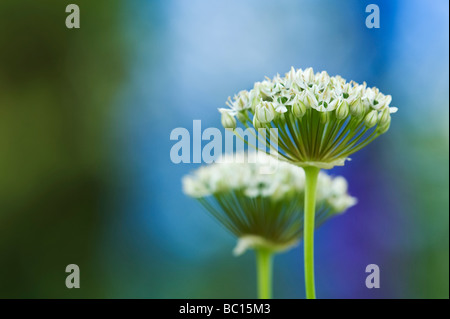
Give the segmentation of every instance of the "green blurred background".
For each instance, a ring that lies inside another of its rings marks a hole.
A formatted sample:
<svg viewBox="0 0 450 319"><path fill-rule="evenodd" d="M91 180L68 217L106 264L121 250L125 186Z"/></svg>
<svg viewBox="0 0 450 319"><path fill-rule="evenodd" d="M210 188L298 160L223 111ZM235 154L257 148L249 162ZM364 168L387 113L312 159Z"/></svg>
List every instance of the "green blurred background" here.
<svg viewBox="0 0 450 319"><path fill-rule="evenodd" d="M221 127L217 107L222 107L227 97L268 75L287 72L290 66L313 68L379 87L383 92L393 95L393 105L399 107L390 132L353 157L352 162L331 172L348 177L352 194L359 198L359 205L317 231L316 252L319 298L449 298L449 177L448 1L282 1L275 3L268 1L46 1L2 0L0 10L0 298L255 298L254 260L250 253L236 259L230 255L235 240L216 225L196 204L181 193L180 177L198 166L171 164L169 132L177 126L192 128L192 119L202 119L203 127ZM304 298L301 246L275 259L275 298ZM376 262L382 270L382 289L365 289L365 265ZM382 18L380 30L367 29L364 25L366 4L379 4ZM81 7L81 29L65 28L65 6L73 2ZM64 268L73 262L81 268L81 289L66 289Z"/></svg>
<svg viewBox="0 0 450 319"><path fill-rule="evenodd" d="M0 9L0 198L0 297L66 297L73 296L100 297L105 294L101 282L101 264L96 259L95 241L98 236L103 216L101 199L108 191L111 166L108 154L108 132L113 116L111 106L119 86L124 81L126 74L125 54L126 50L119 17L121 9L119 1L78 1L83 14L83 28L72 30L66 29L65 22L67 1L1 1ZM71 260L76 260L81 269L93 269L83 273L83 291L60 289L66 277L64 270Z"/></svg>

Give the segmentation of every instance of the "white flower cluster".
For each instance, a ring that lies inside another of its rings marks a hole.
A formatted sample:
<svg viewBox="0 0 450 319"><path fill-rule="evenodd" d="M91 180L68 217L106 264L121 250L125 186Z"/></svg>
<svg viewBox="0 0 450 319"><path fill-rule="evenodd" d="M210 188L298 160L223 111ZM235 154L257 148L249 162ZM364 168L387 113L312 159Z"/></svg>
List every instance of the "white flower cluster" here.
<svg viewBox="0 0 450 319"><path fill-rule="evenodd" d="M199 168L194 174L183 177L183 189L186 194L195 198L200 198L234 191L251 198L260 197L268 198L272 201L276 202L290 199L294 197L303 198L305 186L305 175L303 170L286 162L278 161L262 152L252 153L248 157L241 153L225 155L220 162ZM336 212L342 212L356 203L356 199L347 194L347 181L342 177L333 178L321 172L318 179L317 202L323 203ZM272 174L262 174L261 171L269 167L269 171L275 172Z"/></svg>
<svg viewBox="0 0 450 319"><path fill-rule="evenodd" d="M326 174L322 172L319 173L318 181L316 201L319 202L324 202L336 212L342 212L353 206L357 203L357 199L353 197L348 194L348 184L345 178L341 176L338 176L333 178Z"/></svg>
<svg viewBox="0 0 450 319"><path fill-rule="evenodd" d="M253 89L240 91L233 99L229 98L227 104L230 109L220 108L223 126L227 128L236 128L236 117L240 122L245 123L249 120L253 122L253 127L258 128L273 121L285 121L284 114L289 111L295 118L302 118L309 108L321 112L322 121L326 123L331 111L338 120L346 119L349 115L363 120L366 127L370 128L378 124L378 132L383 133L389 128L390 120L390 114L396 112L398 108L390 107L392 96L384 95L376 88L367 87L365 82L361 85L353 81L347 83L345 79L339 76L330 77L325 71L314 74L313 68L295 70L293 67L284 77L275 76L272 80L268 78L261 82L256 82ZM248 115L248 110L254 115L252 120Z"/></svg>

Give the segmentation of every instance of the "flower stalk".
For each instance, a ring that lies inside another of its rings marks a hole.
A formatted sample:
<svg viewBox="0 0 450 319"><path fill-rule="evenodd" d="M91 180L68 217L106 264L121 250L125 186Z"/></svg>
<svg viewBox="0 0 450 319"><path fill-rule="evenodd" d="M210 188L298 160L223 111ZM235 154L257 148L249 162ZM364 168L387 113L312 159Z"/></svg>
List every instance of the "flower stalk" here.
<svg viewBox="0 0 450 319"><path fill-rule="evenodd" d="M304 214L304 265L305 279L306 295L307 299L316 299L315 292L314 265L314 240L315 218L316 195L318 175L319 175L320 169L316 167L311 166L307 167L304 167L305 175L305 191Z"/></svg>
<svg viewBox="0 0 450 319"><path fill-rule="evenodd" d="M262 247L255 249L257 268L258 297L260 299L272 299L272 275L273 253L271 250Z"/></svg>

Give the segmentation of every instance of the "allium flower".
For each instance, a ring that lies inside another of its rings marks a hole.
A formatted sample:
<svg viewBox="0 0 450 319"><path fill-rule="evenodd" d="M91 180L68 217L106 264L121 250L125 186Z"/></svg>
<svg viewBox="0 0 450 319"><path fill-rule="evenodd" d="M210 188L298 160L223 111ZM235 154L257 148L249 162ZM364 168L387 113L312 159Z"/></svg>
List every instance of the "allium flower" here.
<svg viewBox="0 0 450 319"><path fill-rule="evenodd" d="M339 76L330 77L326 72L316 73L310 68L304 70L292 68L283 78L279 76L256 83L251 91L242 91L227 103L229 109L220 109L222 116L222 122L230 123L227 128L234 129L236 123L230 121L229 117L235 117L246 127L258 129L264 128L277 129L278 135L277 145L267 139L262 142L271 148L271 155L275 149L280 159L304 168L305 173L304 218L302 222L304 241L305 286L307 298L315 298L314 271L314 240L316 193L319 173L320 169L329 169L337 165L343 165L350 155L361 149L388 130L391 122L391 114L397 111L397 107L390 107L392 96L382 94L376 87L368 88L365 82L361 85L352 81L348 83ZM264 139L266 135L257 134Z"/></svg>
<svg viewBox="0 0 450 319"><path fill-rule="evenodd" d="M267 263L270 271L271 257L273 253L283 251L296 245L302 237L303 231L303 215L305 183L305 175L303 171L288 163L275 161L259 151L256 157L253 153L247 157L242 153L227 155L218 163L200 168L191 175L185 176L183 180L183 189L186 194L197 199L223 226L238 238L238 243L233 252L238 255L251 248L256 250L260 266L264 269ZM320 173L318 180L317 209L316 217L317 221L316 225L320 225L329 218L344 211L356 203L356 199L347 194L347 181L341 177L332 178L324 173ZM269 166L274 174L261 174L262 168ZM268 297L270 290L263 282L260 286L266 287L266 293L260 293L260 297ZM266 274L260 279L264 282L270 274Z"/></svg>
<svg viewBox="0 0 450 319"><path fill-rule="evenodd" d="M390 106L392 96L383 94L376 88L368 88L365 82L361 85L352 81L348 83L339 76L331 77L324 71L315 75L311 67L304 71L292 69L283 77L275 76L272 80L268 78L261 82L256 82L253 88L249 91L242 91L227 102L229 109L221 108L222 123L227 123L226 128L233 128L237 125L230 118L237 118L245 127L266 128L278 128L278 151L282 158L299 166L312 166L328 169L338 165L343 165L348 156L361 149L389 129L391 118L390 114L396 112L397 108Z"/></svg>

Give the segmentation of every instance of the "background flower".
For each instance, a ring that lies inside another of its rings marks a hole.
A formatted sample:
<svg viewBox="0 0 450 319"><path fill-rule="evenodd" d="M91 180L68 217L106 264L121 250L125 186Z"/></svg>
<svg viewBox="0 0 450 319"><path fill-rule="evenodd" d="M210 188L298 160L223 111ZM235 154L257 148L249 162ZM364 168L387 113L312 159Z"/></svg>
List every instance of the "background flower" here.
<svg viewBox="0 0 450 319"><path fill-rule="evenodd" d="M239 239L239 244L234 251L240 254L247 248L262 246L275 251L283 251L298 243L303 233L303 213L305 182L305 176L304 171L295 166L284 162L279 162L261 152L247 154L240 152L236 154L229 154L223 157L220 163L202 167L195 171L192 175L188 175L183 178L183 191L188 195L196 199L227 229ZM342 177L332 178L324 173L320 173L318 183L317 209L316 214L318 226L334 215L341 213L350 207L356 204L356 199L347 193L347 181ZM262 169L265 165L270 167L271 174L261 174Z"/></svg>

